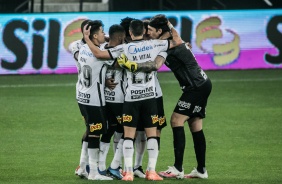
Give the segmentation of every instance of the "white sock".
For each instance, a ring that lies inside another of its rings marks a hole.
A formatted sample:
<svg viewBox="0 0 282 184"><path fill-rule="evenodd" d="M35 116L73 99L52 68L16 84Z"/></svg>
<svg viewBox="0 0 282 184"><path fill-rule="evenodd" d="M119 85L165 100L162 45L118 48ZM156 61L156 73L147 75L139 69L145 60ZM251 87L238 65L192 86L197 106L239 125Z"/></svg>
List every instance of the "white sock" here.
<svg viewBox="0 0 282 184"><path fill-rule="evenodd" d="M113 142L113 150L115 154L119 141L121 138L123 134L124 133L120 133L116 132L114 133Z"/></svg>
<svg viewBox="0 0 282 184"><path fill-rule="evenodd" d="M88 142L83 141L82 146L80 158L80 164L79 164L82 169L86 169L86 165L88 164Z"/></svg>
<svg viewBox="0 0 282 184"><path fill-rule="evenodd" d="M111 143L100 142L99 160L99 170L102 171L106 170L106 158L109 150L110 144Z"/></svg>
<svg viewBox="0 0 282 184"><path fill-rule="evenodd" d="M139 168L137 167L142 166L142 163L145 150L146 146L146 136L145 131L137 131L137 135L135 141L135 162L134 169Z"/></svg>
<svg viewBox="0 0 282 184"><path fill-rule="evenodd" d="M159 151L158 150L158 144L156 139L152 138L150 138L150 140L149 138L147 142L148 158L149 158L147 170L151 171L151 170L155 171L156 165L157 160Z"/></svg>
<svg viewBox="0 0 282 184"><path fill-rule="evenodd" d="M122 165L123 148L123 145L124 139L120 139L118 143L116 151L114 155L114 157L111 163L111 166L110 167L114 169L116 169L121 165Z"/></svg>
<svg viewBox="0 0 282 184"><path fill-rule="evenodd" d="M88 149L89 159L89 164L90 170L89 175L92 174L90 175L94 175L94 176L99 174L98 171L98 163L99 153L99 149L97 148L90 148Z"/></svg>
<svg viewBox="0 0 282 184"><path fill-rule="evenodd" d="M133 171L132 164L133 166L133 155L134 151L133 140L130 140L126 139L125 141L124 139L123 148L124 159L126 171L131 172Z"/></svg>

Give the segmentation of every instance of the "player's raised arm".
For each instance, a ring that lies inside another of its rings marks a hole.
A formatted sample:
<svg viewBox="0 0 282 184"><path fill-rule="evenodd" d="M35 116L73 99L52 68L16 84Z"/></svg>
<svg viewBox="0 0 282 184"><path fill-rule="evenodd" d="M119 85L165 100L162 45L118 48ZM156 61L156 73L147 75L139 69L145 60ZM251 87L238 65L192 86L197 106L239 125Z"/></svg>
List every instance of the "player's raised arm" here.
<svg viewBox="0 0 282 184"><path fill-rule="evenodd" d="M183 43L183 41L178 33L170 22L169 23L169 20L167 24L171 31L172 36L172 40L170 40L170 47L168 48L172 48L177 46Z"/></svg>
<svg viewBox="0 0 282 184"><path fill-rule="evenodd" d="M89 37L90 36L90 32L91 26L85 25L83 29L83 35L84 39L92 52L96 58L103 59L111 59L111 57L108 51L102 51L96 46L95 46Z"/></svg>

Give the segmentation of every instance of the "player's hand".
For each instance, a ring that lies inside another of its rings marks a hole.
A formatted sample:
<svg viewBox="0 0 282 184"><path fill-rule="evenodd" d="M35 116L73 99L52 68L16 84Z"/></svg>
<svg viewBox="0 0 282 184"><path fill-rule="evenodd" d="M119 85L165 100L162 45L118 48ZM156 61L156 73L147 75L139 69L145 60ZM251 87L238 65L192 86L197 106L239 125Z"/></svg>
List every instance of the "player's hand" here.
<svg viewBox="0 0 282 184"><path fill-rule="evenodd" d="M110 79L106 79L105 86L109 88L111 90L113 90L116 86L118 83L115 83L113 78L108 78Z"/></svg>
<svg viewBox="0 0 282 184"><path fill-rule="evenodd" d="M132 61L129 61L125 54L121 54L117 59L117 61L119 65L119 66L132 72L135 72L137 69L137 63Z"/></svg>
<svg viewBox="0 0 282 184"><path fill-rule="evenodd" d="M86 24L83 29L83 36L85 40L88 40L89 39L91 26L88 26L88 24ZM87 27L88 27L88 28L87 29Z"/></svg>

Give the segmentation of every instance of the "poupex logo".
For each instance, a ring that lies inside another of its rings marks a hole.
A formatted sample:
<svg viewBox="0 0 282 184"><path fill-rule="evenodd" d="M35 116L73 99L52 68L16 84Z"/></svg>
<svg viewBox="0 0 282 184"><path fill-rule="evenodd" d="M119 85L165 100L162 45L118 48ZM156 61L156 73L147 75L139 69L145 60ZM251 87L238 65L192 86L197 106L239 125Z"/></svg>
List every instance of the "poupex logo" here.
<svg viewBox="0 0 282 184"><path fill-rule="evenodd" d="M69 45L73 42L82 38L83 36L81 32L81 24L85 19L78 19L73 21L67 25L64 31L64 47L68 52L69 50Z"/></svg>
<svg viewBox="0 0 282 184"><path fill-rule="evenodd" d="M213 59L214 63L219 66L222 66L227 65L231 63L237 59L239 57L240 49L239 45L240 41L239 35L237 34L233 31L229 29L220 29L219 27L221 24L221 20L219 17L213 16L208 18L207 18L198 24L196 28L196 44L203 52L208 53L212 53L214 54ZM207 49L208 45L209 44L203 41L208 41L208 39L221 38L222 38L228 34L229 32L233 38L230 42L220 43L215 43L214 40L211 44L212 49ZM223 35L222 31L225 31L226 34Z"/></svg>

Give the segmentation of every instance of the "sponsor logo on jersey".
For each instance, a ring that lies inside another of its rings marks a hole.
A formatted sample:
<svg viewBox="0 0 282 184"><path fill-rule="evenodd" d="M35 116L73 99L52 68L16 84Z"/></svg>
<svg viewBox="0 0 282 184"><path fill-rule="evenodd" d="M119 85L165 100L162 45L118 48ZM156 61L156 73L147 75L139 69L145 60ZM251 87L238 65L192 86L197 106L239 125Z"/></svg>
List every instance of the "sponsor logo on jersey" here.
<svg viewBox="0 0 282 184"><path fill-rule="evenodd" d="M137 47L135 46L137 45L130 45L128 48L128 52L131 54L135 54L141 52L148 51L154 48L150 45L149 46Z"/></svg>
<svg viewBox="0 0 282 184"><path fill-rule="evenodd" d="M78 54L83 55L85 55L89 57L93 57L93 53L92 52L88 52L88 51L82 49L82 51Z"/></svg>
<svg viewBox="0 0 282 184"><path fill-rule="evenodd" d="M159 120L159 124L160 126L164 124L165 122L165 118L166 120L165 115L164 117L160 117Z"/></svg>
<svg viewBox="0 0 282 184"><path fill-rule="evenodd" d="M94 132L96 130L101 130L102 128L102 123L93 124L95 123L89 125L90 127L90 132Z"/></svg>
<svg viewBox="0 0 282 184"><path fill-rule="evenodd" d="M193 108L193 113L198 112L200 112L202 108L203 107L197 106L195 106L194 110Z"/></svg>
<svg viewBox="0 0 282 184"><path fill-rule="evenodd" d="M123 122L131 122L132 120L132 116L130 115L123 115Z"/></svg>
<svg viewBox="0 0 282 184"><path fill-rule="evenodd" d="M158 115L155 115L151 116L152 120L152 124L154 124L158 122L159 120Z"/></svg>

